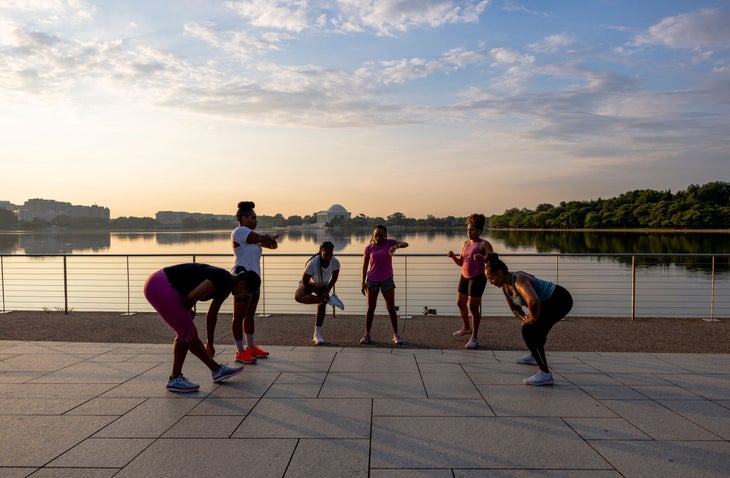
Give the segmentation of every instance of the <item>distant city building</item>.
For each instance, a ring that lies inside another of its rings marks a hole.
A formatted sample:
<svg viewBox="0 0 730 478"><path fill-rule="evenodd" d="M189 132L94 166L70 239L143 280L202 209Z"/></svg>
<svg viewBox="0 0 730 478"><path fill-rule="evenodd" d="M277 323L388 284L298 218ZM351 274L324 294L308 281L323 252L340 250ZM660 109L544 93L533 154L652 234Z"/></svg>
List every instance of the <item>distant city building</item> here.
<svg viewBox="0 0 730 478"><path fill-rule="evenodd" d="M182 223L182 220L191 214L186 212L164 211L160 211L156 213L156 219L160 224L165 225L178 225Z"/></svg>
<svg viewBox="0 0 730 478"><path fill-rule="evenodd" d="M14 211L18 210L18 206L8 201L0 201L0 209L6 209L4 210Z"/></svg>
<svg viewBox="0 0 730 478"><path fill-rule="evenodd" d="M19 221L32 222L36 220L51 221L61 216L66 216L72 218L84 218L110 220L110 212L109 208L95 205L89 206L80 206L65 202L61 202L53 200L37 199L30 199L23 204L19 209L18 217Z"/></svg>
<svg viewBox="0 0 730 478"><path fill-rule="evenodd" d="M320 211L316 213L316 220L317 224L323 225L330 222L334 219L342 219L347 220L351 219L351 213L347 211L344 207L338 204L333 204L328 210L324 211Z"/></svg>
<svg viewBox="0 0 730 478"><path fill-rule="evenodd" d="M235 218L229 214L218 214L196 213L192 213L181 211L160 211L156 213L156 219L161 225L170 226L177 226L182 224L185 219L191 218L200 221L214 220L223 221L231 221L232 224L235 224Z"/></svg>

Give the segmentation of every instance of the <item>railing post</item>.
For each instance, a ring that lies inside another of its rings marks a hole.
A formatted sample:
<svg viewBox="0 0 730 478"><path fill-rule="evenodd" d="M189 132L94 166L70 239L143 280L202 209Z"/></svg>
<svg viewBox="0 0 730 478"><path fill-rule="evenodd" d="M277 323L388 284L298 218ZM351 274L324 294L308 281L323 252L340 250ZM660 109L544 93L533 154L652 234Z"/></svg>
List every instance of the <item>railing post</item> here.
<svg viewBox="0 0 730 478"><path fill-rule="evenodd" d="M403 319L410 319L413 317L408 314L408 255L404 256L405 284L405 312L402 316Z"/></svg>
<svg viewBox="0 0 730 478"><path fill-rule="evenodd" d="M631 302L631 320L633 321L635 318L636 296L636 258L632 254L632 279Z"/></svg>
<svg viewBox="0 0 730 478"><path fill-rule="evenodd" d="M4 315L5 311L5 301L4 280L4 271L3 258L4 257L0 256L0 286L2 293L2 312Z"/></svg>
<svg viewBox="0 0 730 478"><path fill-rule="evenodd" d="M556 265L555 263L556 271L556 284L559 284L559 260L560 256L558 255L556 255Z"/></svg>
<svg viewBox="0 0 730 478"><path fill-rule="evenodd" d="M711 294L710 317L710 322L715 322L716 320L714 316L715 314L715 257L713 254L712 258L711 277Z"/></svg>
<svg viewBox="0 0 730 478"><path fill-rule="evenodd" d="M63 257L63 268L64 290L64 312L67 316L68 312L68 290L67 267L67 257L65 254Z"/></svg>
<svg viewBox="0 0 730 478"><path fill-rule="evenodd" d="M126 269L127 291L127 312L122 314L122 316L130 316L135 314L130 311L131 305L131 291L130 280L129 259L129 255L126 255Z"/></svg>
<svg viewBox="0 0 730 478"><path fill-rule="evenodd" d="M261 259L261 284L260 301L263 302L263 307L262 312L257 317L268 317L271 315L266 313L266 308L265 283L264 279L265 275L265 268L266 256L262 254Z"/></svg>

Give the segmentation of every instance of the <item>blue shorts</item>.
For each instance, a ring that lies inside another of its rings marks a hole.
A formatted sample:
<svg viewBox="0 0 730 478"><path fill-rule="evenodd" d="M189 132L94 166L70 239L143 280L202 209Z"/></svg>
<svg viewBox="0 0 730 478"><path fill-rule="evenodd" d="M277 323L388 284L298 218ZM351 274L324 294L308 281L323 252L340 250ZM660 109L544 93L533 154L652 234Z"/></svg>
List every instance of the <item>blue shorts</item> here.
<svg viewBox="0 0 730 478"><path fill-rule="evenodd" d="M392 291L396 287L394 282L393 277L380 282L372 281L369 278L367 281L367 287L370 291L386 293Z"/></svg>

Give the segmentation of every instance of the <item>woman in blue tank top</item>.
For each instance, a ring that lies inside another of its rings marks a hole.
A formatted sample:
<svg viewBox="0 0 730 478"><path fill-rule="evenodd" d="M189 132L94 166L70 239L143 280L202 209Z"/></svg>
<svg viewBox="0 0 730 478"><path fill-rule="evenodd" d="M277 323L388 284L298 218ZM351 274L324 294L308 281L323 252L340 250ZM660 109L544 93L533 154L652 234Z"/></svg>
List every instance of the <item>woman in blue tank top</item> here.
<svg viewBox="0 0 730 478"><path fill-rule="evenodd" d="M497 253L488 253L486 259L486 267L485 271L488 281L493 285L501 288L513 314L522 321L522 334L531 356L521 357L517 363L530 363L535 364L540 368L536 374L524 380L525 385L552 385L554 381L549 369L544 348L548 334L553 325L566 316L572 308L573 300L569 292L561 286L538 278L525 272L520 271L510 273L505 263L500 260ZM523 307L527 307L529 313L525 313Z"/></svg>

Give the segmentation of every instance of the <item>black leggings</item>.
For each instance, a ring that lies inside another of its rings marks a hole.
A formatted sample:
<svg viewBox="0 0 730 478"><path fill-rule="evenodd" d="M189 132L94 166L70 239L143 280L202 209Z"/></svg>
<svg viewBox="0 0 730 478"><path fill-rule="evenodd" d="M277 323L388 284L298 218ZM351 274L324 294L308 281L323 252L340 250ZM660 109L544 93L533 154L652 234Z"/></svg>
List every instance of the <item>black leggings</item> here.
<svg viewBox="0 0 730 478"><path fill-rule="evenodd" d="M553 325L565 317L570 311L573 305L573 301L572 297L568 291L560 285L557 285L551 297L540 303L540 310L539 317L535 322L522 325L522 333L524 341L533 356L539 365L547 365L546 357L544 348L548 334Z"/></svg>

